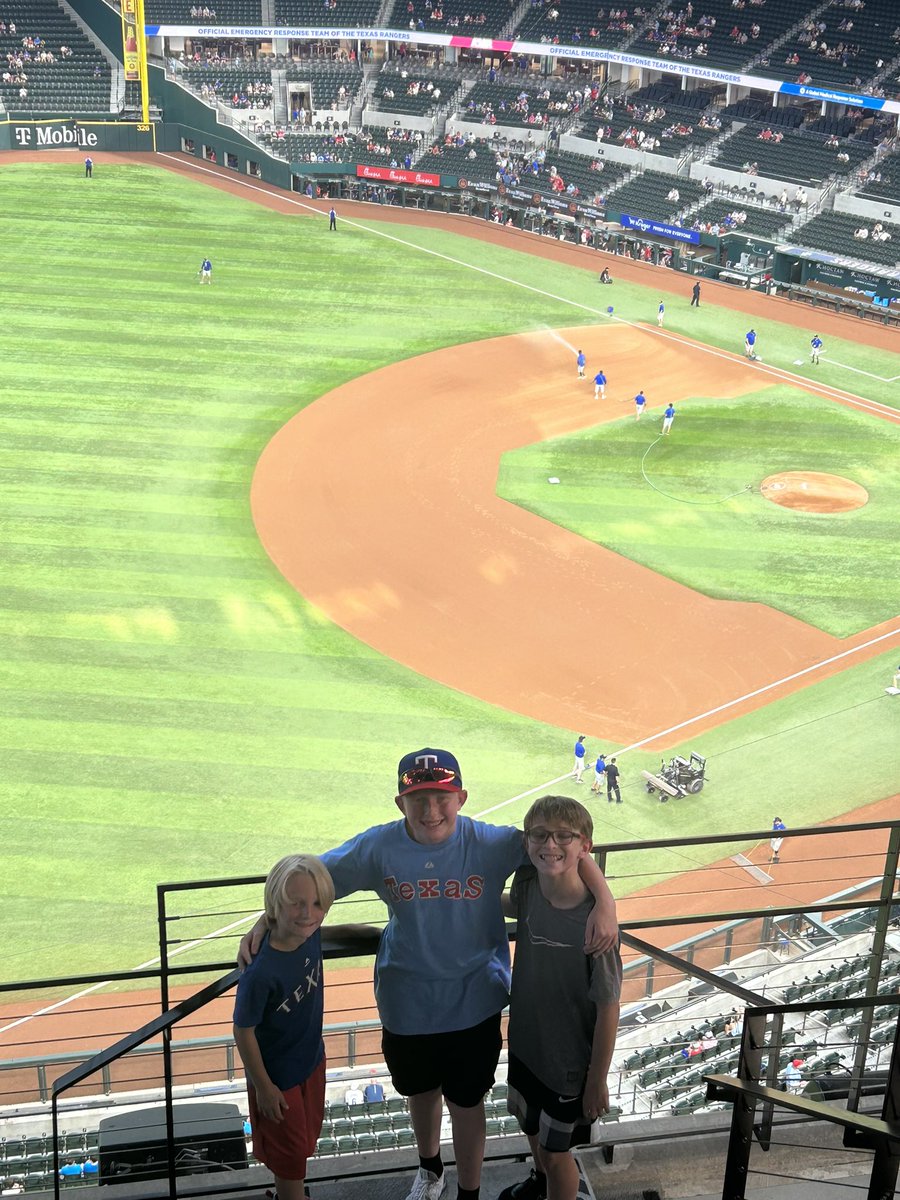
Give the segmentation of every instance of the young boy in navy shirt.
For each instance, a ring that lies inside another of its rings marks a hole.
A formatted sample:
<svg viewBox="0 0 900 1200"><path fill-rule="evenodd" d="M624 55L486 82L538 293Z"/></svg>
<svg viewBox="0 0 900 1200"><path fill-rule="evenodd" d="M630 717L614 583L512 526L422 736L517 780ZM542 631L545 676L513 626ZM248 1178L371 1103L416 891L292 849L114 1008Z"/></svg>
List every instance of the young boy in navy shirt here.
<svg viewBox="0 0 900 1200"><path fill-rule="evenodd" d="M457 1200L478 1200L485 1139L484 1096L492 1085L502 1043L499 1021L509 995L510 957L501 900L506 881L524 860L521 832L460 816L467 797L456 758L446 750L428 748L407 755L399 762L396 804L403 819L367 830L324 855L338 898L360 890L372 890L387 904L389 916L376 959L375 993L383 1028L383 1053L396 1090L407 1097L419 1152L419 1169L407 1200L439 1200L447 1186L440 1150L442 1103L446 1100L451 1122L458 1178ZM597 865L587 856L580 865L598 907L590 929L591 951L606 949L618 940L614 901ZM241 958L254 948L254 936L242 940Z"/></svg>
<svg viewBox="0 0 900 1200"><path fill-rule="evenodd" d="M591 1142L591 1125L609 1109L608 1076L618 1024L622 966L617 945L594 957L585 957L582 947L592 900L579 874L579 866L591 852L593 825L587 808L566 796L545 796L534 803L524 820L524 839L531 865L519 869L504 904L507 914L517 918L517 935L510 1004L508 1106L529 1139L535 1166L529 1178L501 1192L501 1200L577 1200L580 1174L570 1148Z"/></svg>
<svg viewBox="0 0 900 1200"><path fill-rule="evenodd" d="M234 1012L234 1038L246 1071L254 1156L273 1172L279 1200L304 1200L307 1159L313 1155L323 1122L325 1095L325 1053L323 1039L323 968L319 928L334 900L334 885L322 861L310 855L294 855L282 859L271 869L265 884L264 903L267 929L258 953L239 981ZM337 936L367 931L365 926L344 926L331 929Z"/></svg>

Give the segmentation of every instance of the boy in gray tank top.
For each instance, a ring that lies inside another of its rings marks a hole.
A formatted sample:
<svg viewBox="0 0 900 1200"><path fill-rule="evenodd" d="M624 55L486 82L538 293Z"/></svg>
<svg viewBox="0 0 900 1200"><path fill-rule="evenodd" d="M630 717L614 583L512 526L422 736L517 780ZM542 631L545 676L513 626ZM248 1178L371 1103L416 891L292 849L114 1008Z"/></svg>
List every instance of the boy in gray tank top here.
<svg viewBox="0 0 900 1200"><path fill-rule="evenodd" d="M617 946L592 958L583 952L585 925L593 902L579 875L579 862L591 852L592 820L587 808L568 797L546 796L535 802L524 819L525 843L531 865L519 868L505 904L508 915L517 917L517 933L510 1002L508 1107L528 1137L536 1166L528 1179L501 1192L500 1200L545 1200L549 1188L554 1200L576 1200L580 1176L570 1148L591 1141L591 1127L609 1108L607 1079L618 1025L622 967Z"/></svg>

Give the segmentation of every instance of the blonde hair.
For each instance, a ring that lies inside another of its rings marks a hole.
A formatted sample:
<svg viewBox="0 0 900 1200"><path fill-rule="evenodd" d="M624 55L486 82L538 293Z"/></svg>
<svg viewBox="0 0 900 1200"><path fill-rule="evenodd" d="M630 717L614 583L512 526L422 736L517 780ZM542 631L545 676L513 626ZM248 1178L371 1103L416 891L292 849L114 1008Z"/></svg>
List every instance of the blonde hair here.
<svg viewBox="0 0 900 1200"><path fill-rule="evenodd" d="M547 821L559 821L575 832L592 841L593 831L592 818L588 810L579 802L569 797L556 795L547 795L536 800L529 809L524 819L524 827L525 831Z"/></svg>
<svg viewBox="0 0 900 1200"><path fill-rule="evenodd" d="M334 884L330 874L323 862L315 856L306 854L295 854L284 857L271 868L266 880L264 894L265 915L270 924L276 920L279 910L287 898L286 890L292 876L299 874L308 876L313 880L318 901L326 914L334 902L335 896Z"/></svg>

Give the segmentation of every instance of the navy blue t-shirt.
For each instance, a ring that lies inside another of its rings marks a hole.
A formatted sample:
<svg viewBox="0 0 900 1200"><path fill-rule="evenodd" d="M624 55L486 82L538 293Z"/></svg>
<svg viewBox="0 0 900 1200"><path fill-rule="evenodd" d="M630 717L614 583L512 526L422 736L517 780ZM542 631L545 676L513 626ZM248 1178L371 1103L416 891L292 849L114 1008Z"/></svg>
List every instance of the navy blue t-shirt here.
<svg viewBox="0 0 900 1200"><path fill-rule="evenodd" d="M240 978L236 997L233 1020L238 1028L254 1028L265 1068L273 1083L283 1091L307 1080L325 1056L322 1035L324 1006L323 1001L324 982L320 934L318 930L293 952L272 949L267 933L258 954Z"/></svg>

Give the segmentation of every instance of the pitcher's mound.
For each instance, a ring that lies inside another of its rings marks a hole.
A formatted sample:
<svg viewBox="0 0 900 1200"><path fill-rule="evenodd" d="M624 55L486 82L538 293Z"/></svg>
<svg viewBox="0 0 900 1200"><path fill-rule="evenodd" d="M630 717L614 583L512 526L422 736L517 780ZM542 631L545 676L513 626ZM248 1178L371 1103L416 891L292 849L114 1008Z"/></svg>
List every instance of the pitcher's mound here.
<svg viewBox="0 0 900 1200"><path fill-rule="evenodd" d="M767 499L782 506L797 510L818 513L832 513L849 511L864 506L868 500L868 493L862 486L846 478L824 473L795 471L776 474L765 479L760 487L761 494Z"/></svg>

